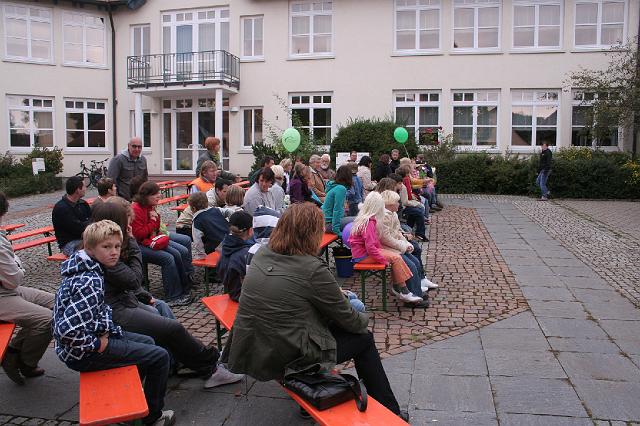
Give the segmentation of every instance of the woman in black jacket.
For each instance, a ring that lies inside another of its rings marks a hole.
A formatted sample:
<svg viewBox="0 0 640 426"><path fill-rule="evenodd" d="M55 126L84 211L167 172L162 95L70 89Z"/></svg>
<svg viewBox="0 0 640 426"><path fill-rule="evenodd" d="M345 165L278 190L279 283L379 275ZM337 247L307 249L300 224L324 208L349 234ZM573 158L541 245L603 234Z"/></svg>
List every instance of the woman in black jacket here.
<svg viewBox="0 0 640 426"><path fill-rule="evenodd" d="M379 182L382 179L388 177L388 175L392 173L390 165L390 157L387 153L380 156L379 162L376 165L373 171L372 176L372 180Z"/></svg>

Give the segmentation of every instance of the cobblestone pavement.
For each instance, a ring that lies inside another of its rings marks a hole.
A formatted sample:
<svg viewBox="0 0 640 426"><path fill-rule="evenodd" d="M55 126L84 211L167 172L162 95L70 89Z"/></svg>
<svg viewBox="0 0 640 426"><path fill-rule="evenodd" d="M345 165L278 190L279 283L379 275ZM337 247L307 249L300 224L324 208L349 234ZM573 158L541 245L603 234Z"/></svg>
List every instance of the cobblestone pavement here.
<svg viewBox="0 0 640 426"><path fill-rule="evenodd" d="M624 233L633 238L640 240L640 202L616 201L615 202L607 201L573 200L559 200L553 203L555 203L588 220L598 222L604 225L613 232L619 234Z"/></svg>

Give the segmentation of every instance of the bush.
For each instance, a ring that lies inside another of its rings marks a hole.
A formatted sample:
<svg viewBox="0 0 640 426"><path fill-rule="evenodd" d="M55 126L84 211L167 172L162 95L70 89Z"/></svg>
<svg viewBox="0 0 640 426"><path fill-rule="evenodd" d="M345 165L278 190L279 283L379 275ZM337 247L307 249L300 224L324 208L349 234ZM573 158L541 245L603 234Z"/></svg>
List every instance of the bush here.
<svg viewBox="0 0 640 426"><path fill-rule="evenodd" d="M63 171L63 167L62 160L63 156L62 151L56 147L52 149L42 148L36 148L30 153L18 161L15 157L8 153L4 155L0 155L0 190L4 192L8 196L13 197L28 194L49 192L62 188L62 179L55 176ZM44 158L46 171L33 177L32 166L32 158Z"/></svg>
<svg viewBox="0 0 640 426"><path fill-rule="evenodd" d="M418 147L415 142L414 135L409 132L409 138L405 144L406 150L394 140L393 132L398 125L392 120L388 119L380 119L376 118L370 119L356 118L358 119L349 119L346 126L339 126L337 133L331 144L330 153L334 162L338 152L349 152L353 150L360 152L369 152L372 159L376 162L382 154L389 154L394 149L399 149L401 157L406 156L408 151L409 156L413 158L418 154Z"/></svg>
<svg viewBox="0 0 640 426"><path fill-rule="evenodd" d="M42 193L50 192L62 189L62 178L49 173L43 173L38 175L32 176L5 178L0 179L0 191L4 192L9 197L15 197L23 195Z"/></svg>

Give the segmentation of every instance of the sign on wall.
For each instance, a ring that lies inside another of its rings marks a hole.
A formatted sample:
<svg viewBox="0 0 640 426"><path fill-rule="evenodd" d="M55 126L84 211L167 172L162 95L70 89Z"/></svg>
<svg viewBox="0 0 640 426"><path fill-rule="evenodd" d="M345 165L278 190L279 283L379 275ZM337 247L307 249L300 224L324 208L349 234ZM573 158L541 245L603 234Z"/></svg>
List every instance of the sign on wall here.
<svg viewBox="0 0 640 426"><path fill-rule="evenodd" d="M44 158L36 158L32 159L32 165L33 175L37 175L40 171L44 172L45 170L45 163Z"/></svg>

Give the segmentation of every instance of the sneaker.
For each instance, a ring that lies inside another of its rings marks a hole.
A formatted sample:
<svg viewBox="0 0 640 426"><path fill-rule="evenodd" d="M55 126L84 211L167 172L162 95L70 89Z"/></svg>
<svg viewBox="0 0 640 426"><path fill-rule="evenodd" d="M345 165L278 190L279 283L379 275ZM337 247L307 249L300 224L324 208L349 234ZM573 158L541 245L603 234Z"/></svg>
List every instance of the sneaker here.
<svg viewBox="0 0 640 426"><path fill-rule="evenodd" d="M168 307L186 306L192 303L194 299L195 298L189 293L178 298L171 301L167 302Z"/></svg>
<svg viewBox="0 0 640 426"><path fill-rule="evenodd" d="M153 424L155 426L170 426L174 424L175 422L175 415L174 411L170 410L163 410L160 418L156 420Z"/></svg>
<svg viewBox="0 0 640 426"><path fill-rule="evenodd" d="M20 361L19 365L19 369L22 375L26 378L32 378L41 376L45 374L45 370L42 368L38 366L32 367L25 364L21 361Z"/></svg>
<svg viewBox="0 0 640 426"><path fill-rule="evenodd" d="M25 380L21 375L19 369L19 353L15 349L9 348L8 349L1 364L3 369L9 378L15 383L19 385L25 385Z"/></svg>
<svg viewBox="0 0 640 426"><path fill-rule="evenodd" d="M538 200L543 201L548 201L548 198L545 196L543 196Z"/></svg>
<svg viewBox="0 0 640 426"><path fill-rule="evenodd" d="M430 304L428 300L420 300L419 302L413 303L404 303L404 306L408 308L425 308L423 309L429 308Z"/></svg>
<svg viewBox="0 0 640 426"><path fill-rule="evenodd" d="M432 205L431 208L432 209L436 211L437 212L441 211L442 209L443 208L437 205Z"/></svg>
<svg viewBox="0 0 640 426"><path fill-rule="evenodd" d="M421 288L423 292L427 291L430 289L440 287L435 283L434 283L426 278L423 278L421 281Z"/></svg>
<svg viewBox="0 0 640 426"><path fill-rule="evenodd" d="M397 298L404 302L411 303L422 301L421 297L416 296L410 292L406 286L402 287L393 284L392 291Z"/></svg>
<svg viewBox="0 0 640 426"><path fill-rule="evenodd" d="M243 374L236 374L229 371L221 364L218 364L216 371L212 374L210 378L205 381L204 388L207 389L215 387L238 382L245 377Z"/></svg>
<svg viewBox="0 0 640 426"><path fill-rule="evenodd" d="M311 415L305 410L301 407L299 407L299 415L301 418L306 420L311 419Z"/></svg>

